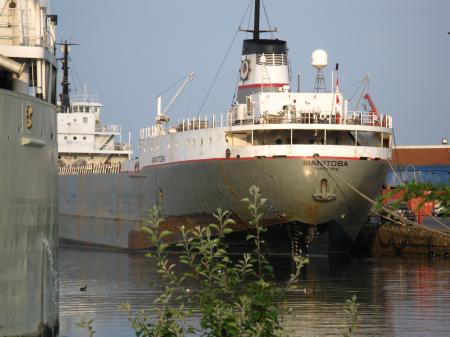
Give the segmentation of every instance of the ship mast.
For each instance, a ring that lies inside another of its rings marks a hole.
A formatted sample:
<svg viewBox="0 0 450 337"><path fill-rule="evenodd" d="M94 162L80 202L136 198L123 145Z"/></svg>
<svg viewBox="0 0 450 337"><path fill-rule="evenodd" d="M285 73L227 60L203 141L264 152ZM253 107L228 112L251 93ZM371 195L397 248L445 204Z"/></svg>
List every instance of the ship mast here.
<svg viewBox="0 0 450 337"><path fill-rule="evenodd" d="M62 93L60 94L61 108L61 112L65 113L70 112L70 105L69 84L70 86L69 77L69 46L74 45L78 45L73 43L68 43L67 40L63 43L58 44L61 45L63 54L62 62L63 78L61 83L62 87Z"/></svg>
<svg viewBox="0 0 450 337"><path fill-rule="evenodd" d="M255 7L254 22L253 39L255 40L259 40L260 30L260 0L255 0Z"/></svg>
<svg viewBox="0 0 450 337"><path fill-rule="evenodd" d="M261 30L260 27L260 8L261 0L255 0L254 24L253 30L249 29L243 29L239 26L239 30L243 32L253 33L253 41L259 41L260 39L260 34L263 33L270 33L277 32L277 28L266 30Z"/></svg>

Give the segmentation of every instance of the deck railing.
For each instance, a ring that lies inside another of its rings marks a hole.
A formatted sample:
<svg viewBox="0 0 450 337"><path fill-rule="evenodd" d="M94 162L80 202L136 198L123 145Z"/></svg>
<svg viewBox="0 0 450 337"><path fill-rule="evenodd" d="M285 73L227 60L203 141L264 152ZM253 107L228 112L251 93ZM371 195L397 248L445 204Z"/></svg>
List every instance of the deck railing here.
<svg viewBox="0 0 450 337"><path fill-rule="evenodd" d="M119 125L97 125L95 128L96 133L97 132L108 133L120 134L121 132L121 126Z"/></svg>
<svg viewBox="0 0 450 337"><path fill-rule="evenodd" d="M40 31L37 23L33 23L31 19L33 14L32 10L28 10L19 8L8 8L5 2L4 7L0 9L0 26L3 30L3 32L0 36L0 42L6 40L11 40L13 45L19 46L44 47L53 53L56 40L53 30L42 26L42 32Z"/></svg>
<svg viewBox="0 0 450 337"><path fill-rule="evenodd" d="M80 103L87 104L85 103L99 104L99 95L82 94L79 94L71 96L71 101L74 103Z"/></svg>
<svg viewBox="0 0 450 337"><path fill-rule="evenodd" d="M343 125L379 126L391 128L392 124L390 116L371 112L355 111L351 111L343 116L329 113L303 112L292 115L287 115L282 112L278 114L268 114L260 116L253 115L243 119L236 119L233 113L225 114L221 114L219 118L213 116L209 120L207 116L203 118L199 117L184 119L176 126L162 129L161 126L151 126L140 130L140 139L148 138L158 136L165 133L171 133L188 131L220 127L229 127L243 125L287 124L301 124L305 125L318 124Z"/></svg>
<svg viewBox="0 0 450 337"><path fill-rule="evenodd" d="M104 174L119 173L121 168L121 163L113 163L109 164L81 164L63 165L59 166L58 171L59 175L81 175L100 174Z"/></svg>

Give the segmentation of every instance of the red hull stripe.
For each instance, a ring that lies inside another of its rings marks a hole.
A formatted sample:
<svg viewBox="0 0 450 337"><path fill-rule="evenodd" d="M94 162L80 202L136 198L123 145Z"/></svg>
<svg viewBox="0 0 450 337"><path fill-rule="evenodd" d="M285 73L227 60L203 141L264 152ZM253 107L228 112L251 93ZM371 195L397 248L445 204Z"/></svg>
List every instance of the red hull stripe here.
<svg viewBox="0 0 450 337"><path fill-rule="evenodd" d="M241 85L237 87L240 89L254 88L269 87L278 87L276 88L282 87L289 84L285 83L265 83L263 84L255 84Z"/></svg>
<svg viewBox="0 0 450 337"><path fill-rule="evenodd" d="M180 161L167 163L163 163L151 165L147 165L140 169L154 167L162 167L167 166L184 164L205 162L220 161L236 161L240 160L242 161L255 160L259 160L263 159L267 160L290 159L313 159L316 157L310 156L291 156L287 157L264 157L260 158L252 157L230 158L213 158L192 160ZM328 160L332 159L337 160L360 160L360 157L339 157L329 156L331 157L320 156L319 159L324 160ZM369 158L369 160L374 160L377 158Z"/></svg>

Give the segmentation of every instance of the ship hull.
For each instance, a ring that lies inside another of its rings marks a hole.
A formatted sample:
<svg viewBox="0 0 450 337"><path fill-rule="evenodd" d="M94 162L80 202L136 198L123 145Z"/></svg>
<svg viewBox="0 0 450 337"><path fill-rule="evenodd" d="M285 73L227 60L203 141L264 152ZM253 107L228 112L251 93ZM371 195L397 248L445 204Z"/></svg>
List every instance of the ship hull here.
<svg viewBox="0 0 450 337"><path fill-rule="evenodd" d="M213 222L212 213L219 207L232 211L236 222L235 230L244 232L252 229L248 227L249 213L241 199L248 196L248 187L257 184L268 201L264 222L268 227L286 229L293 225L313 229L311 250L320 253L335 253L347 250L357 235L371 205L349 186L355 187L364 194L373 198L378 194L386 176L388 165L385 160L354 160L338 158L321 158L320 162L313 158L284 158L221 159L169 164L144 168L138 173L130 173L60 176L60 237L66 243L125 249L142 249L150 246L140 229L148 214L148 209L156 204L162 206L167 228L176 231L182 224L189 227ZM313 243L319 243L315 249ZM285 249L290 249L287 243Z"/></svg>
<svg viewBox="0 0 450 337"><path fill-rule="evenodd" d="M56 112L53 106L37 99L0 89L0 128L1 132L0 153L0 311L0 336L58 336L58 319L57 243L58 235L57 186L58 182L57 169ZM26 109L32 107L31 128L27 127Z"/></svg>

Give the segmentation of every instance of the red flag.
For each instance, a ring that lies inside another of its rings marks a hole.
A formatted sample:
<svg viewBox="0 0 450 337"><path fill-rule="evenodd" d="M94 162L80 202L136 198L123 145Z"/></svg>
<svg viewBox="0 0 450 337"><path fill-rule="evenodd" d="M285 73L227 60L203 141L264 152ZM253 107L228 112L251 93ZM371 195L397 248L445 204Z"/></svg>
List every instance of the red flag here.
<svg viewBox="0 0 450 337"><path fill-rule="evenodd" d="M336 104L339 104L340 103L339 96L340 92L339 91L339 80L337 76L336 81Z"/></svg>

